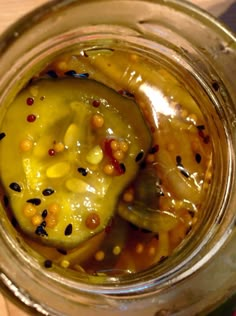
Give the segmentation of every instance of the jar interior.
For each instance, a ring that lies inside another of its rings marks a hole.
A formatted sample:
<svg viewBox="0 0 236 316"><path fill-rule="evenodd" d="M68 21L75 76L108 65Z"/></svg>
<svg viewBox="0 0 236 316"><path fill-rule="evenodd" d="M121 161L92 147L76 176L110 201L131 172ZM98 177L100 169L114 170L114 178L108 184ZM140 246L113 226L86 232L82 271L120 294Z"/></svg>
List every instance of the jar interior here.
<svg viewBox="0 0 236 316"><path fill-rule="evenodd" d="M11 87L11 91L19 91L19 83L23 88L30 79L38 76L38 72L45 69L44 74L48 75L52 63L59 60L61 66L64 56L79 56L85 58L102 54L109 56L114 51L120 52L118 58L130 59L135 63L137 59L161 70L165 81L163 85L164 90L160 91L159 82L144 82L138 87L143 94L142 102L149 101L151 105L150 111L154 117L153 122L157 122L155 128L158 129L162 122L158 115L167 115L169 118L179 114L182 118L182 122L176 122L180 125L179 130L196 128L195 135L205 144L210 143L209 157L206 161L207 167L205 171L207 180L203 179L198 184L202 186L205 180L203 197L199 200L199 214L195 225L191 220L198 205L187 202L188 217L191 224L184 226L186 237L172 237L173 239L180 238L181 243L177 241L170 254L168 250L164 251L156 262L145 265L133 273L127 268L125 273L110 275L104 274L105 268L90 273L89 280L96 284L115 282L124 282L148 279L151 274L160 277L178 270L183 262L188 261L202 249L217 231L220 221L224 216L218 206L222 202L226 185L226 180L222 171L227 169L228 150L227 132L222 124L219 102L215 96L216 83L209 84L196 76L195 70L183 60L178 64L165 55L162 51L153 50L152 42L143 41L142 45L135 44L135 38L130 37L128 41L122 41L118 38L113 38L108 35L101 37L97 35L98 39L76 39L79 44L74 44L74 39L68 39L68 47L60 49L60 41L57 47L51 47L45 52L39 51L37 57L33 56L32 62L38 62L32 66L30 62L22 69L21 80L16 78L15 87ZM131 76L127 79L131 87L137 85L140 79L137 75L132 78L128 66L122 70ZM178 97L182 92L188 100L189 111L182 109ZM72 274L75 280L80 280L83 269L79 271L67 271L66 274ZM29 254L33 253L28 244L24 242L21 236L17 236L26 251ZM141 241L145 235L136 236L140 241L136 246L136 251L143 251L143 245ZM159 239L153 234L149 246L149 252L153 251L155 243L154 238ZM33 250L34 255L42 266L46 258L38 257L38 253ZM166 146L177 155L173 148L176 144L169 143L167 138ZM195 159L202 160L201 156L195 149ZM175 84L172 91L166 86L172 83L171 79ZM178 161L183 171L188 178L181 161ZM217 183L224 183L220 192ZM64 72L72 70L69 64ZM11 220L15 225L15 218L11 215ZM202 119L197 118L198 113L202 114ZM3 198L5 205L7 197L3 194ZM134 239L129 242L134 248ZM195 104L191 113L191 102ZM173 207L176 207L178 201L174 201ZM99 266L99 262L93 263L94 266ZM61 266L66 261L61 259ZM124 93L132 93L124 89ZM107 269L112 271L112 266ZM63 37L63 45L66 38ZM155 159L150 155L149 159ZM145 227L148 233L149 227ZM131 235L136 234L132 230ZM54 52L49 55L50 50ZM186 138L183 142L190 140ZM193 144L195 139L191 138ZM164 52L167 47L163 47ZM6 107L2 107L3 112ZM190 121L190 125L185 124ZM11 95L7 98L12 99ZM135 259L138 260L138 254ZM60 266L56 268L61 270Z"/></svg>

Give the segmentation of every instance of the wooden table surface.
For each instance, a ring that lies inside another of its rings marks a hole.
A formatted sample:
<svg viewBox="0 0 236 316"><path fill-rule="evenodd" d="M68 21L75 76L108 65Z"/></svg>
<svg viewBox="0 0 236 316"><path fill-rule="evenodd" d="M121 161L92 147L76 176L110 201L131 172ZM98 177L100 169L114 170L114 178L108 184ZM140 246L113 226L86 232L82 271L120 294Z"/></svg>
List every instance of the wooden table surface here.
<svg viewBox="0 0 236 316"><path fill-rule="evenodd" d="M38 6L47 2L49 0L0 0L0 33L20 17ZM190 0L194 3L207 10L216 16L220 16L224 17L224 13L229 9L232 4L236 4L236 0ZM20 310L0 294L0 316L27 316L27 314ZM228 14L230 22L236 21L236 13L234 10L233 17L229 10Z"/></svg>

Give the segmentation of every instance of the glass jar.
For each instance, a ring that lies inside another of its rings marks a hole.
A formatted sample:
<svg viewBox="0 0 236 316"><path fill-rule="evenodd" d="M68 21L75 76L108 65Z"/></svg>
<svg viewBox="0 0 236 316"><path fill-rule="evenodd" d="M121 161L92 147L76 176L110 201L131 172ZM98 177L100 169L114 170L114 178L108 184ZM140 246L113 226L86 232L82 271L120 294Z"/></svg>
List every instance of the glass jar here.
<svg viewBox="0 0 236 316"><path fill-rule="evenodd" d="M177 65L176 71L186 77L192 86L199 90L205 105L202 110L208 118L213 143L214 159L214 173L213 180L205 205L206 211L204 217L186 243L167 260L160 265L127 277L95 277L89 280L82 274L76 276L70 272L56 268L50 271L43 268L36 257L32 257L22 238L17 234L6 216L4 208L0 208L0 236L1 240L0 257L0 279L3 292L21 306L33 314L52 315L82 315L91 316L100 313L104 315L144 315L148 316L169 315L193 315L206 314L228 298L235 290L236 267L235 232L236 187L235 174L236 122L236 86L235 82L236 64L236 38L229 30L212 17L187 2L174 0L119 0L61 0L50 2L23 18L6 31L1 37L0 56L1 63L0 74L0 86L1 118L7 106L30 78L58 55L64 52L80 48L115 46L137 49L143 54Z"/></svg>

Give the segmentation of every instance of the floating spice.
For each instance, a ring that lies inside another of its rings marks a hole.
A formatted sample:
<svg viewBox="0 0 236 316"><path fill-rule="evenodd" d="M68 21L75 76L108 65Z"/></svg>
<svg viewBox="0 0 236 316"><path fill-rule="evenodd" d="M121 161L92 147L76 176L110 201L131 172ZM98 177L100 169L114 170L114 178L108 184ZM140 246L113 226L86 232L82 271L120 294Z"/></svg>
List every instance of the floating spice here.
<svg viewBox="0 0 236 316"><path fill-rule="evenodd" d="M71 235L72 233L73 228L72 224L68 224L65 230L64 235L67 236Z"/></svg>
<svg viewBox="0 0 236 316"><path fill-rule="evenodd" d="M9 185L10 189L12 189L13 191L20 192L21 192L21 188L19 184L15 182L13 182Z"/></svg>

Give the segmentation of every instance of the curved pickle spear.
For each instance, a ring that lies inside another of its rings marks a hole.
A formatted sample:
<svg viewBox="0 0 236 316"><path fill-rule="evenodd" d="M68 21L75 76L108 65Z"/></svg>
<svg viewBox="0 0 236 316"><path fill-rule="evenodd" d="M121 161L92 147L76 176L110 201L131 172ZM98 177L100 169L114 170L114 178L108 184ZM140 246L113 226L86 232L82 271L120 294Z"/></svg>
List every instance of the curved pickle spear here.
<svg viewBox="0 0 236 316"><path fill-rule="evenodd" d="M138 106L134 101L123 97L111 89L92 80L67 79L44 79L34 82L23 90L16 98L6 114L2 127L6 136L1 143L1 173L2 183L9 198L12 211L23 231L33 239L40 240L47 245L66 248L73 248L103 230L113 215L118 198L123 189L135 178L139 165L134 159L142 150L146 155L151 143L151 137ZM128 144L128 150L121 160L111 159L106 147L112 139L124 141ZM111 175L104 172L106 164L112 164L116 172ZM102 119L102 124L94 125L93 117L97 115Z"/></svg>

